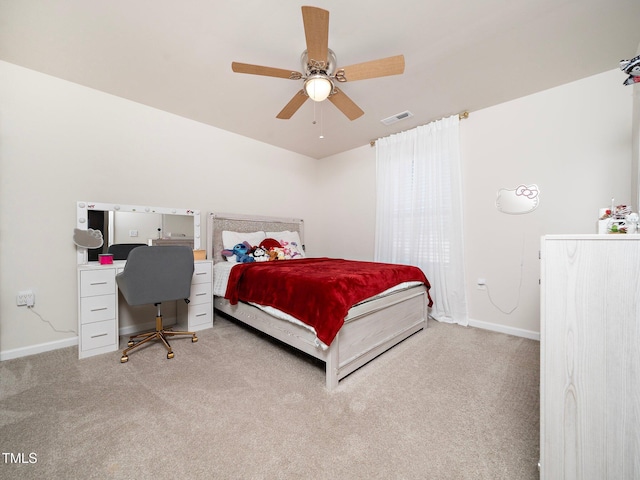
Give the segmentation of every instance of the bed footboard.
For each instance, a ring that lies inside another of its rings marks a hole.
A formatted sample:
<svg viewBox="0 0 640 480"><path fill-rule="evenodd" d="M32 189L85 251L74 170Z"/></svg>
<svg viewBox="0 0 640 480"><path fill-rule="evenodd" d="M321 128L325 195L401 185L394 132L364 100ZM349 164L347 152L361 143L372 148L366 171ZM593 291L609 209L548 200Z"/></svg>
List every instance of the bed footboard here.
<svg viewBox="0 0 640 480"><path fill-rule="evenodd" d="M346 318L345 323L328 349L324 350L318 346L313 332L301 326L271 316L256 307L242 303L231 305L225 298L215 297L215 309L220 311L326 363L326 388L331 391L337 386L340 380L392 347L427 326L428 308L428 300L425 286L418 286L366 302L353 307Z"/></svg>
<svg viewBox="0 0 640 480"><path fill-rule="evenodd" d="M428 302L425 286L418 286L353 307L326 355L326 379L327 389L331 390L337 386L340 380L392 347L427 326L428 310Z"/></svg>

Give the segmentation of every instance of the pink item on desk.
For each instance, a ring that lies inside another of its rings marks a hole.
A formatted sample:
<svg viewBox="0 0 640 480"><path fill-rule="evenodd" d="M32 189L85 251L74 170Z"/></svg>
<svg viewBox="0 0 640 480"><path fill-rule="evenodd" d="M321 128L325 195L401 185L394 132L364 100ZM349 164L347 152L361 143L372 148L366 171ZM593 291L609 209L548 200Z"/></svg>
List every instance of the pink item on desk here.
<svg viewBox="0 0 640 480"><path fill-rule="evenodd" d="M106 265L113 264L113 254L99 254L99 263L102 265Z"/></svg>

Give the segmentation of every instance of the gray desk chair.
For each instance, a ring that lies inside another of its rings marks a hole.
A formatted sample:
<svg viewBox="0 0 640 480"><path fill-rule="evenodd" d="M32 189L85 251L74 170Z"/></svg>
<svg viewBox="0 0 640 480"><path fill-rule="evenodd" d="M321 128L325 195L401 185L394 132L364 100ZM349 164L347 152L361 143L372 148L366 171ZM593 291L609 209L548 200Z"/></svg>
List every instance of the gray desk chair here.
<svg viewBox="0 0 640 480"><path fill-rule="evenodd" d="M172 359L174 354L167 338L178 335L192 335L192 342L197 342L197 337L194 332L182 331L175 331L163 328L162 322L161 303L172 301L188 301L194 269L194 260L192 248L184 246L152 246L133 249L129 254L124 270L116 276L118 286L128 304L134 306L149 304L153 304L157 307L156 324L155 331L135 335L130 337L127 348L123 352L120 362L124 363L128 361L128 353L132 350L143 345L152 340L161 340L168 351L167 358Z"/></svg>

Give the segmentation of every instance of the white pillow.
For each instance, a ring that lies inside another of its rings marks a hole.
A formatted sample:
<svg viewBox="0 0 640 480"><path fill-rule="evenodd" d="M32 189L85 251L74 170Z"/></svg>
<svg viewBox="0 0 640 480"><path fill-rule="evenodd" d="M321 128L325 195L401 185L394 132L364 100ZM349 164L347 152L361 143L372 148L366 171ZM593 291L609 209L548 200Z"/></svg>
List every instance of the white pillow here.
<svg viewBox="0 0 640 480"><path fill-rule="evenodd" d="M298 231L281 231L279 232L266 232L266 237L275 239L280 243L285 250L288 250L287 255L288 258L304 258L305 256L302 243Z"/></svg>
<svg viewBox="0 0 640 480"><path fill-rule="evenodd" d="M247 241L252 246L258 246L266 237L265 231L246 232L225 231L222 232L223 249L227 249L232 250L235 245ZM226 257L226 260L230 262L236 262L236 255Z"/></svg>

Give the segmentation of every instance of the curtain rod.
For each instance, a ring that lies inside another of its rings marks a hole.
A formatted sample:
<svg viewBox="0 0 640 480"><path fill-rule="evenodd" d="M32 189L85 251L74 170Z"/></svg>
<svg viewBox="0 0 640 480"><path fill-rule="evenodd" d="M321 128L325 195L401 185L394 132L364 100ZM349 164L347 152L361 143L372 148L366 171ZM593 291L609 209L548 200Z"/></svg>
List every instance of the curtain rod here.
<svg viewBox="0 0 640 480"><path fill-rule="evenodd" d="M469 118L469 112L467 111L465 111L458 114L459 120L463 120ZM371 140L370 142L370 146L373 147L375 146L376 142L376 140Z"/></svg>

